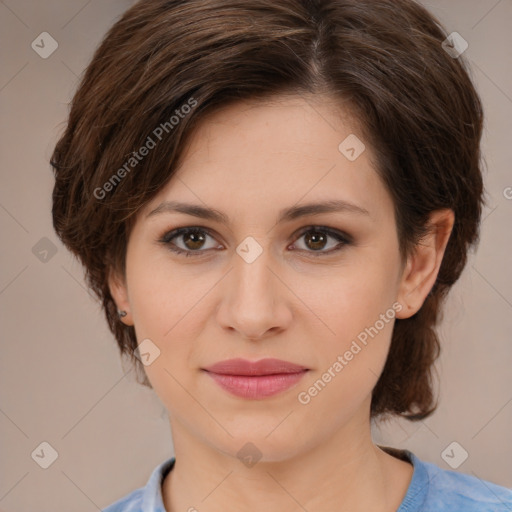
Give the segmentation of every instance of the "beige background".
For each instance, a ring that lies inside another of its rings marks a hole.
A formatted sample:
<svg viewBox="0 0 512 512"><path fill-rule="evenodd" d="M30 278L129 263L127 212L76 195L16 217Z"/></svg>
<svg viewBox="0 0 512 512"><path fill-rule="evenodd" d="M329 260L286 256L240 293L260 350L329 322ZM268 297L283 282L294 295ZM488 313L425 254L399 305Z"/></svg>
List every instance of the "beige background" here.
<svg viewBox="0 0 512 512"><path fill-rule="evenodd" d="M81 512L97 510L146 482L153 467L173 454L168 421L158 397L135 382L131 371L124 374L112 336L108 332L100 309L84 288L81 268L60 244L52 230L50 214L53 179L48 162L52 147L64 125L68 103L80 75L105 31L132 2L125 0L7 0L0 2L1 36L0 98L1 106L1 159L0 224L2 232L0 278L1 337L0 382L0 510L14 512L53 511ZM489 204L484 215L481 244L451 296L441 329L443 353L438 366L442 384L441 403L436 415L420 423L394 422L373 432L377 443L408 448L424 459L449 469L440 453L455 440L470 454L458 470L512 488L512 287L511 250L512 184L511 118L512 114L512 2L508 0L437 0L425 2L442 20L450 31L457 31L470 43L466 54L473 66L474 76L488 113L484 145L488 169L486 176ZM49 32L60 46L48 59L42 59L31 47L31 43L43 31ZM45 471L30 456L44 440L58 452L58 459ZM46 263L36 258L53 246L57 252L46 254Z"/></svg>

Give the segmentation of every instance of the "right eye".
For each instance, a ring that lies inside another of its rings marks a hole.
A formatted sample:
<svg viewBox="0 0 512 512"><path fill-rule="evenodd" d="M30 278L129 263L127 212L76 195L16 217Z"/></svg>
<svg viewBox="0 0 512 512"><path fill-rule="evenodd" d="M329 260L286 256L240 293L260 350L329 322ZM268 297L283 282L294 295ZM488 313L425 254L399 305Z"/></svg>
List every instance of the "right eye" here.
<svg viewBox="0 0 512 512"><path fill-rule="evenodd" d="M182 254L186 256L199 256L198 252L200 254L219 246L214 244L209 247L203 248L208 237L214 240L208 231L203 228L197 227L183 227L167 232L159 241L164 244L172 251L178 254ZM176 239L178 243L173 242ZM181 240L181 248L179 243Z"/></svg>

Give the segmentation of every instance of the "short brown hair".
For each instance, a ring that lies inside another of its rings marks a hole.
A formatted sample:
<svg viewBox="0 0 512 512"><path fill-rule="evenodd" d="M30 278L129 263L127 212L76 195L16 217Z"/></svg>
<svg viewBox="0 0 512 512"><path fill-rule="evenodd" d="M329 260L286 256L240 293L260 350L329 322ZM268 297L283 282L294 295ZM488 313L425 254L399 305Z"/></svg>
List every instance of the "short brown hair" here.
<svg viewBox="0 0 512 512"><path fill-rule="evenodd" d="M402 258L406 257L424 234L429 212L448 207L455 212L455 222L437 280L420 310L410 318L396 320L388 359L372 395L371 418L397 414L411 420L423 419L435 411L432 371L440 349L435 327L446 293L459 277L465 265L469 248L477 243L483 200L480 147L483 119L481 103L462 58L453 58L441 45L448 35L437 20L414 0L251 0L140 0L115 23L97 49L73 99L66 130L56 145L51 161L56 179L53 195L53 225L61 240L85 265L87 283L102 302L107 320L123 355L129 356L143 376L143 384L151 386L133 352L137 345L134 328L120 322L107 280L111 270L124 274L127 242L136 213L170 180L178 168L183 149L200 120L208 114L237 100L267 98L283 93L300 94L329 94L354 113L365 139L373 150L375 168L393 198ZM139 160L137 150L155 141L158 126L166 139Z"/></svg>

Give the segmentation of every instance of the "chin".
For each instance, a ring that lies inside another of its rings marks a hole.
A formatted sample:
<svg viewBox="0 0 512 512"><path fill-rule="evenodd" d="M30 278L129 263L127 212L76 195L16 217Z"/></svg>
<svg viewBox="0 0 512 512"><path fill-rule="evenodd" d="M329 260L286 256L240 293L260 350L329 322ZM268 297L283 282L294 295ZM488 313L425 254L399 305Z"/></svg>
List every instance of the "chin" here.
<svg viewBox="0 0 512 512"><path fill-rule="evenodd" d="M304 451L307 443L304 439L300 439L291 429L281 425L276 428L279 422L262 422L259 428L255 427L253 423L244 421L234 425L226 426L232 437L226 434L220 439L209 437L208 443L219 451L244 463L244 459L249 458L248 468L253 462L280 462L288 460L296 456L300 451Z"/></svg>

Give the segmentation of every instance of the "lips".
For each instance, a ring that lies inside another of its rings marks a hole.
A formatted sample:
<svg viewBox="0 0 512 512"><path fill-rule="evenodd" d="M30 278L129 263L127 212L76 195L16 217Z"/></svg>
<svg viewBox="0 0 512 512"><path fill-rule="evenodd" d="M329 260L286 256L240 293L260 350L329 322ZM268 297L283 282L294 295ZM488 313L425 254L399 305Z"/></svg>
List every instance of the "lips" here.
<svg viewBox="0 0 512 512"><path fill-rule="evenodd" d="M213 373L228 375L237 375L256 376L269 375L299 373L308 369L308 368L289 362L277 359L266 358L258 361L253 362L242 359L232 359L219 362L204 369Z"/></svg>
<svg viewBox="0 0 512 512"><path fill-rule="evenodd" d="M207 374L223 389L233 395L247 399L263 399L280 393L294 386L309 371L306 367L282 360L268 358L253 362L242 359L233 359L219 362L204 369Z"/></svg>

